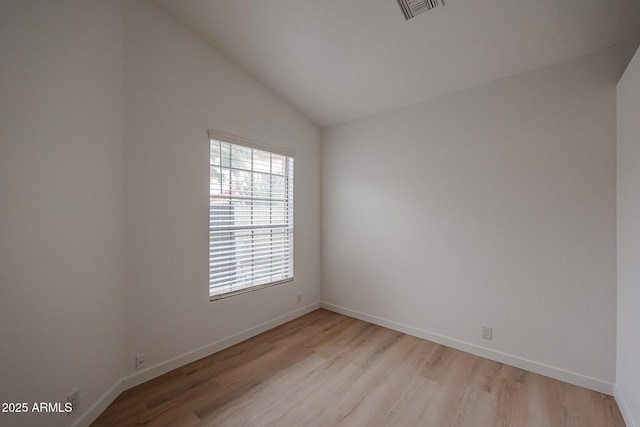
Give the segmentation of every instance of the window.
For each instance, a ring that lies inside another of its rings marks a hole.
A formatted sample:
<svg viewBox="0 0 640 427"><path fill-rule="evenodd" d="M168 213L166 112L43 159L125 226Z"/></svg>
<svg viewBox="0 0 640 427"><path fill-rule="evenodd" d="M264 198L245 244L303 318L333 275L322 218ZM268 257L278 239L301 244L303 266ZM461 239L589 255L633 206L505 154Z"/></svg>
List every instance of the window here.
<svg viewBox="0 0 640 427"><path fill-rule="evenodd" d="M293 153L287 150L267 147L248 141L210 131L210 195L209 218L209 291L211 301L255 289L293 280Z"/></svg>

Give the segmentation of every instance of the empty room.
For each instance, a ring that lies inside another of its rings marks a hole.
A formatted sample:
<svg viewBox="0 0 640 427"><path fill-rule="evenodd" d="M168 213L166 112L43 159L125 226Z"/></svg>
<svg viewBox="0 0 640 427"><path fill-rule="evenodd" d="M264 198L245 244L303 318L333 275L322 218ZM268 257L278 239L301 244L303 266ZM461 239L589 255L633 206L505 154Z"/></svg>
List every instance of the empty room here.
<svg viewBox="0 0 640 427"><path fill-rule="evenodd" d="M269 0L0 0L0 427L121 426L431 426L640 427L640 13L638 0Z"/></svg>

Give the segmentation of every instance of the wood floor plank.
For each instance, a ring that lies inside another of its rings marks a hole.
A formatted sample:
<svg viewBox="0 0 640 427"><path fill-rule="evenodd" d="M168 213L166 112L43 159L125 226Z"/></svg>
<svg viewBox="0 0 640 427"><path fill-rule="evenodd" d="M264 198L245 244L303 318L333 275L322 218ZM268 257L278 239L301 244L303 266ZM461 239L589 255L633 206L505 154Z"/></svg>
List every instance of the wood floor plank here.
<svg viewBox="0 0 640 427"><path fill-rule="evenodd" d="M284 370L256 387L254 387L241 398L234 400L207 414L200 410L201 418L208 425L256 425L260 423L265 423L270 419L275 419L283 412L295 403L299 393L316 381L320 373L327 365L326 360L314 355L300 361L290 369ZM273 411L270 417L268 413L279 402L283 403L279 411ZM274 395L278 397L277 401L273 400Z"/></svg>
<svg viewBox="0 0 640 427"><path fill-rule="evenodd" d="M424 402L429 402L437 392L438 388L438 384L419 375L411 379L403 393L396 401L394 406L387 414L388 423L385 425L394 426L417 426L421 425L419 422L427 408Z"/></svg>
<svg viewBox="0 0 640 427"><path fill-rule="evenodd" d="M92 425L97 427L142 425L153 426L358 426L553 427L624 427L624 422L613 397L562 382L325 310L320 309L224 350L177 369L122 393Z"/></svg>
<svg viewBox="0 0 640 427"><path fill-rule="evenodd" d="M347 364L335 363L330 366L321 377L316 385L306 391L301 399L297 399L294 405L287 405L290 407L282 415L270 422L267 426L286 426L329 425L336 416L332 414L341 402L349 401L350 384L364 373L363 369L353 364Z"/></svg>

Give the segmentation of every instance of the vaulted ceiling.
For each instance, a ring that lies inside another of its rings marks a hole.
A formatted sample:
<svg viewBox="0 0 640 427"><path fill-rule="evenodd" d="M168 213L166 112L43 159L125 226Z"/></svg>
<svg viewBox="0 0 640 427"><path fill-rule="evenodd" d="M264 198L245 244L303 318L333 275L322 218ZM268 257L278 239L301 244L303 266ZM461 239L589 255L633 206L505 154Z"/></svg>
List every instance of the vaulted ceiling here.
<svg viewBox="0 0 640 427"><path fill-rule="evenodd" d="M640 41L640 0L446 0L446 5L406 21L396 0L153 0L156 5L192 30L205 41L290 103L321 127L336 125L364 116L429 99L444 94L568 59L621 43Z"/></svg>

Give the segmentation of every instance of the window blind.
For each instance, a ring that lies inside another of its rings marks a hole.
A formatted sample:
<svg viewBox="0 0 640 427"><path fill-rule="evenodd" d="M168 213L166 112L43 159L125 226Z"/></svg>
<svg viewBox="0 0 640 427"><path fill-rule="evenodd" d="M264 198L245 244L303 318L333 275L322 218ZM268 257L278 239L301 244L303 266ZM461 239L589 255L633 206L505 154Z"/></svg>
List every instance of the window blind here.
<svg viewBox="0 0 640 427"><path fill-rule="evenodd" d="M211 299L217 299L256 288L283 282L293 279L293 156L285 154L284 150L261 148L258 144L250 143L229 137L223 138L210 132L210 195L209 218L209 286Z"/></svg>

